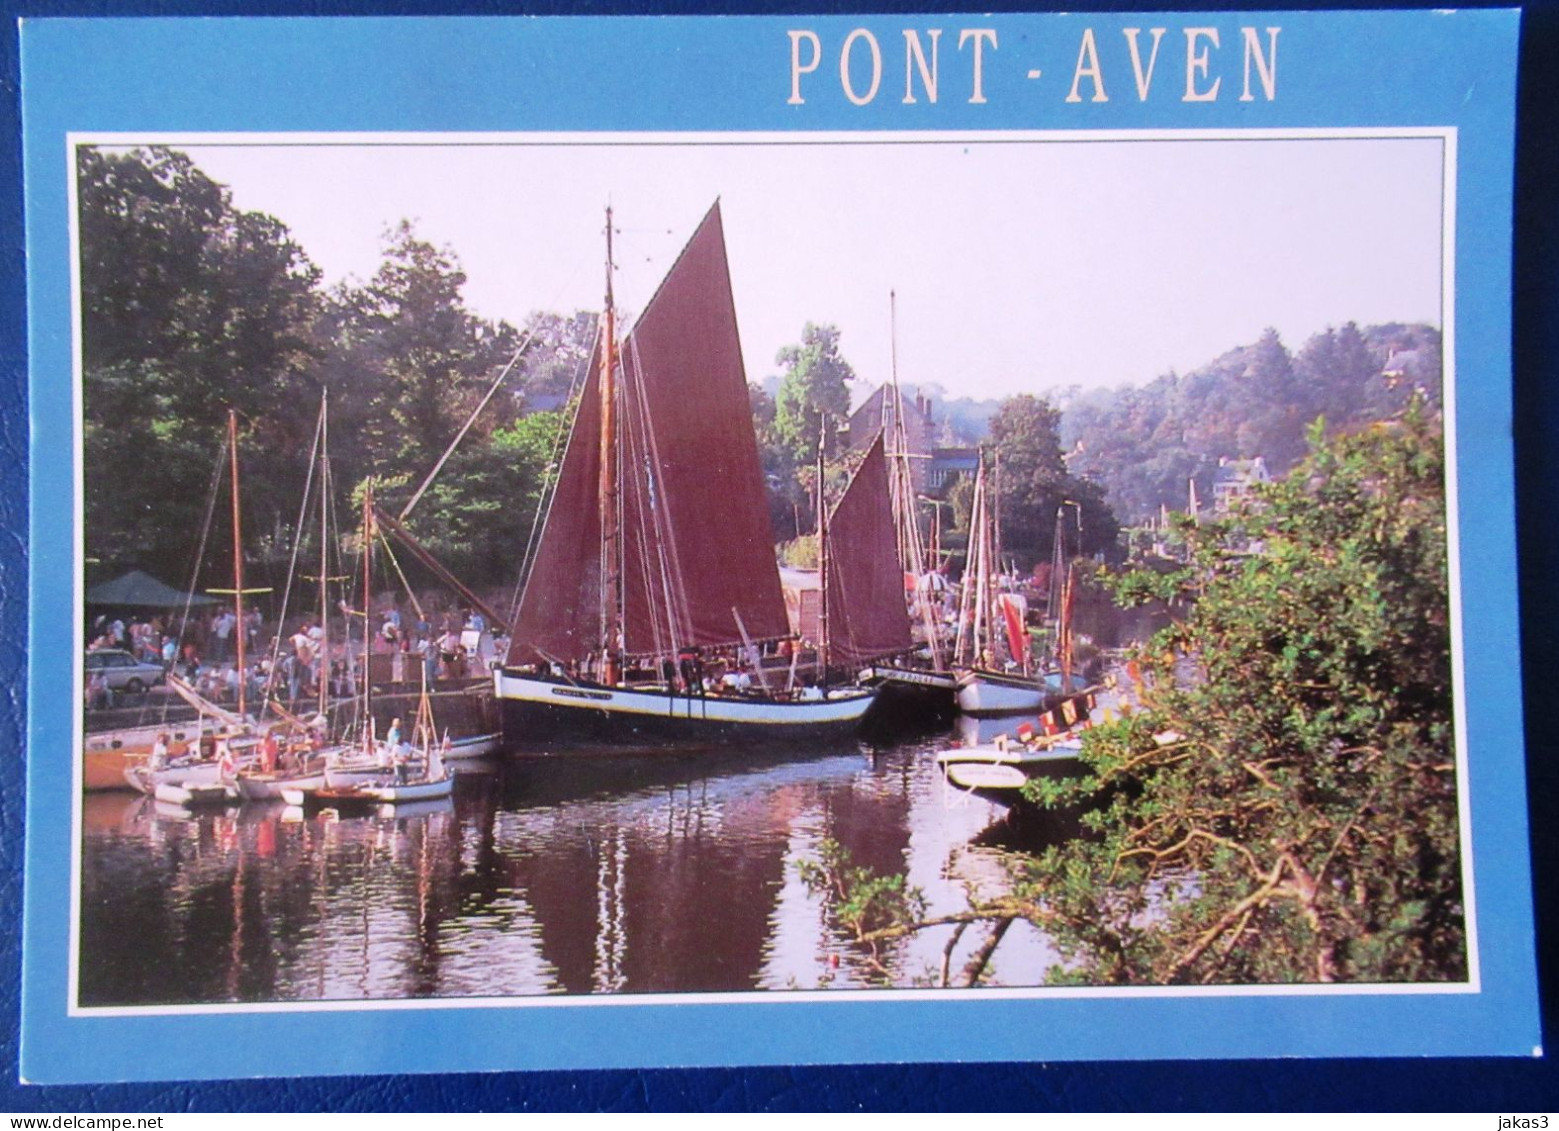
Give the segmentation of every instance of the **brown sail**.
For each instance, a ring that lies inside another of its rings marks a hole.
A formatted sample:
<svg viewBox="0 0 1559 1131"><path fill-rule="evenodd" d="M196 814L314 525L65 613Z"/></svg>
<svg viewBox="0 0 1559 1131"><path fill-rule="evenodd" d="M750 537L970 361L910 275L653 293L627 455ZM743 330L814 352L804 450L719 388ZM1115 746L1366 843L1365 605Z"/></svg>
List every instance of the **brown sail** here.
<svg viewBox="0 0 1559 1131"><path fill-rule="evenodd" d="M727 266L719 203L708 213L625 340L616 366L621 540L623 651L631 655L667 655L687 646L715 646L780 637L788 634ZM594 377L586 389L517 621L509 663L527 663L539 658L578 659L600 649L601 526L598 386Z"/></svg>
<svg viewBox="0 0 1559 1131"><path fill-rule="evenodd" d="M600 575L601 513L597 487L600 466L599 429L599 350L593 355L559 476L513 626L508 664L580 660L599 648L601 579Z"/></svg>
<svg viewBox="0 0 1559 1131"><path fill-rule="evenodd" d="M888 472L883 436L879 433L830 517L827 531L829 656L835 663L857 665L912 649L903 573L898 557L897 538L890 501Z"/></svg>

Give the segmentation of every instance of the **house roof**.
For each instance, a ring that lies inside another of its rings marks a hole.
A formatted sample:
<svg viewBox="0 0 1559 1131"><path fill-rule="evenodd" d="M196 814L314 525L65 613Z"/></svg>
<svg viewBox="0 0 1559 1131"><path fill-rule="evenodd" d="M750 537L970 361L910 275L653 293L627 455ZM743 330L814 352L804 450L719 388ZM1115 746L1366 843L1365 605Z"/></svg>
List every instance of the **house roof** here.
<svg viewBox="0 0 1559 1131"><path fill-rule="evenodd" d="M1228 459L1221 462L1214 476L1214 486L1222 484L1262 482L1268 481L1270 477L1262 457L1256 457L1252 459Z"/></svg>

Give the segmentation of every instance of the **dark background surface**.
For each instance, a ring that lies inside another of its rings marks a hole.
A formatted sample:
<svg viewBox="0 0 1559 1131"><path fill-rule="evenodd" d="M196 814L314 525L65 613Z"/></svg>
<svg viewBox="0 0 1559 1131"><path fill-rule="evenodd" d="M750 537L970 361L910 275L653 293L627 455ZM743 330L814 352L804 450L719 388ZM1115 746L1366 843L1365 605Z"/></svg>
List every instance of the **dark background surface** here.
<svg viewBox="0 0 1559 1131"><path fill-rule="evenodd" d="M0 854L0 1111L99 1114L136 1111L411 1110L1189 1110L1478 1110L1517 1113L1559 1109L1559 1077L1552 1060L1305 1061L911 1065L322 1078L190 1084L30 1087L17 1084L25 721L27 456L24 269L16 19L35 16L182 15L399 15L596 14L947 11L971 4L819 4L755 0L659 5L640 0L537 4L258 0L131 3L0 0L0 357ZM1548 453L1559 437L1559 0L1540 0L1527 6L1523 17L1516 173L1514 408L1523 638L1508 645L1522 652L1539 966L1545 1034L1554 1032L1559 893L1556 740L1559 698L1549 689L1559 665L1559 481ZM1219 3L1105 3L1085 0L1067 5L1068 11L1238 10L1256 5ZM1021 11L1042 5L986 2L978 10ZM1431 5L1333 4L1325 7L1425 7ZM1381 67L1390 68L1392 48L1381 45Z"/></svg>

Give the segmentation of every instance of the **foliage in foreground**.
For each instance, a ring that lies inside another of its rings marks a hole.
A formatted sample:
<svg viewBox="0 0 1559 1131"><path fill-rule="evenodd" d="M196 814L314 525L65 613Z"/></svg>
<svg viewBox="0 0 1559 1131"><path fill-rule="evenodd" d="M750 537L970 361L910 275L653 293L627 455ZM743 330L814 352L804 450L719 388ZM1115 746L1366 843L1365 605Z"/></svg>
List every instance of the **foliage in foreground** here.
<svg viewBox="0 0 1559 1131"><path fill-rule="evenodd" d="M1184 530L1192 557L1178 574L1130 576L1121 588L1136 596L1194 595L1192 613L1159 636L1132 668L1138 704L1132 714L1087 734L1085 778L1036 787L1033 798L1045 807L1084 806L1090 835L1050 849L1020 870L1011 907L986 909L988 919L1020 912L1047 930L1064 957L1052 980L1093 983L1387 982L1461 980L1467 975L1454 756L1443 459L1438 424L1417 404L1397 421L1323 443L1320 424L1311 432L1312 454L1244 515ZM925 926L900 915L897 931Z"/></svg>

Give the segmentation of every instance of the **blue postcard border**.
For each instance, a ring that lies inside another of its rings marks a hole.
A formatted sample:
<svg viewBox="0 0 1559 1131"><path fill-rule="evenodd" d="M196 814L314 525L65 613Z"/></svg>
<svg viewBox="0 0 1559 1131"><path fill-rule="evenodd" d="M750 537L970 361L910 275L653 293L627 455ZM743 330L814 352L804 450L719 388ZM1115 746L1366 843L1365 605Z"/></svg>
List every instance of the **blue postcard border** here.
<svg viewBox="0 0 1559 1131"><path fill-rule="evenodd" d="M1510 236L1516 18L1512 12L1282 14L1288 55L1314 61L1292 99L1257 112L1241 104L1041 108L1024 98L1019 78L988 78L988 106L943 105L933 121L903 122L892 103L856 109L836 98L800 123L780 92L709 64L719 58L769 61L785 20L77 21L30 22L22 31L32 424L31 641L69 639L73 609L70 348L65 136L68 132L406 130L781 130L1456 127L1459 151L1457 248L1457 291L1458 455L1467 627L1465 645L1474 855L1480 927L1482 987L1476 994L1106 999L592 1005L516 1010L440 1009L75 1018L64 1016L69 836L70 689L44 664L31 667L22 1076L42 1082L333 1073L661 1065L1271 1056L1529 1054L1538 1042L1519 691L1510 399ZM1144 17L1006 15L979 19L1007 36L1075 40L1084 22L1107 32ZM793 18L836 41L857 25L894 38L905 17ZM1230 29L1280 18L1252 12L1167 17ZM555 69L569 66L607 77L571 97ZM624 57L665 58L666 67L647 73L602 65ZM1401 45L1388 74L1378 66L1381 37ZM454 59L474 78L439 89ZM1065 48L1048 65L1070 68ZM482 1031L480 1050L460 1038Z"/></svg>

